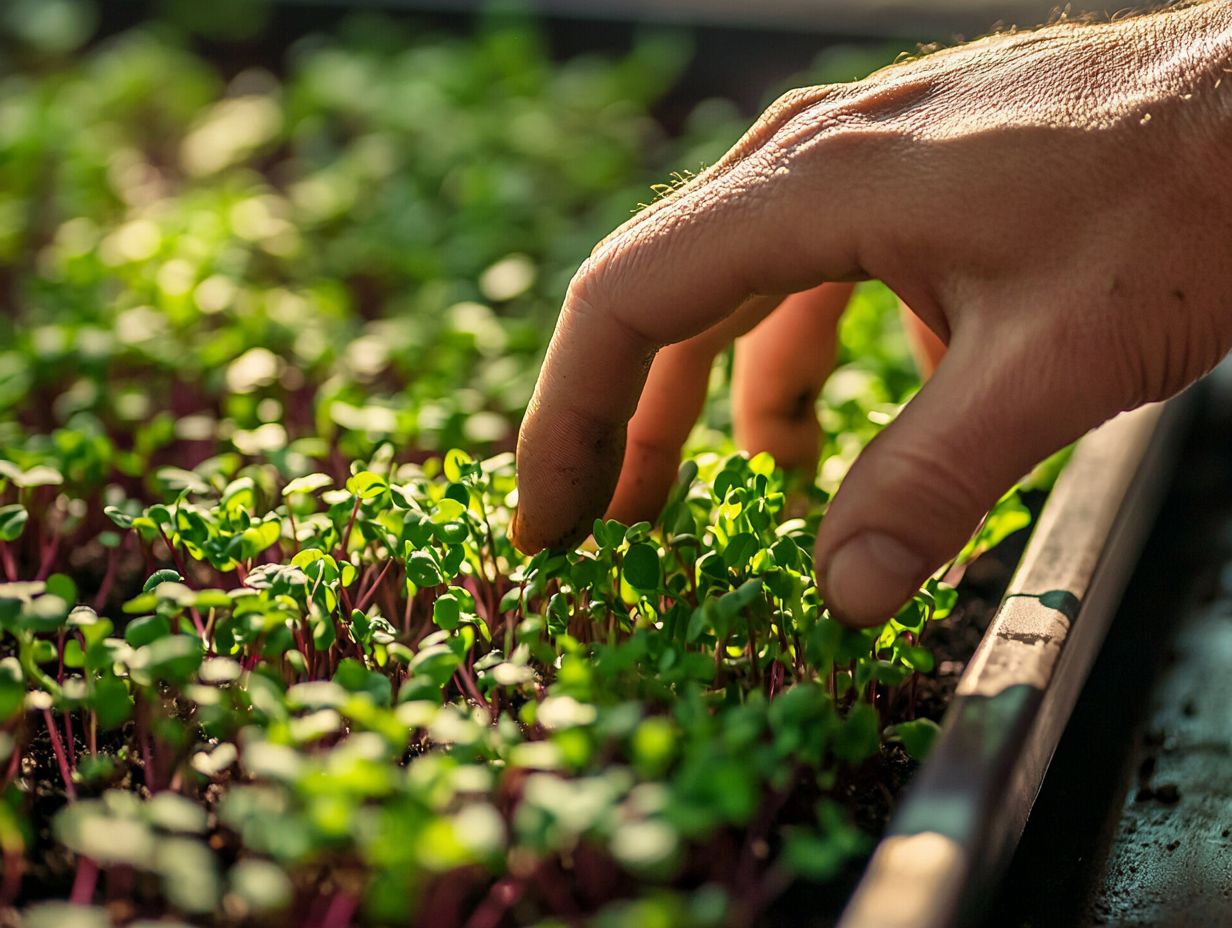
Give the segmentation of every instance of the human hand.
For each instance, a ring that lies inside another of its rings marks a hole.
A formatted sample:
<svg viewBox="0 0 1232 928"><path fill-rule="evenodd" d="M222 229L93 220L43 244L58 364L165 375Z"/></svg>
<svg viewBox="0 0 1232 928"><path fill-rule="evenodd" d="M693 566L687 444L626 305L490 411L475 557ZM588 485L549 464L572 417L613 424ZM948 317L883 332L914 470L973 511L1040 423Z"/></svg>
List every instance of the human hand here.
<svg viewBox="0 0 1232 928"><path fill-rule="evenodd" d="M703 407L714 359L735 340L731 399L734 436L737 444L751 454L767 451L784 470L815 475L823 439L815 408L820 391L833 368L837 351L838 325L854 288L849 284L825 284L784 298L770 314L761 319L755 305L694 338L662 349L656 356L639 404L628 426L623 465L606 517L628 523L655 519L676 479L684 444ZM900 314L917 367L924 378L930 376L944 352L944 344L903 304Z"/></svg>
<svg viewBox="0 0 1232 928"><path fill-rule="evenodd" d="M1101 26L1063 24L1031 33L999 36L890 68L855 84L800 90L781 99L715 167L675 195L638 215L602 242L573 279L518 441L520 499L513 540L527 550L576 542L611 499L624 455L626 425L636 409L694 408L698 386L690 363L771 314L781 299L825 282L878 277L898 293L949 347L934 377L857 460L822 520L815 556L819 585L833 614L855 625L876 624L890 615L961 545L996 498L1034 463L1119 411L1169 396L1213 367L1232 345L1232 81L1232 1L1216 2ZM818 349L807 317L787 326L800 353ZM635 432L630 464L648 453ZM653 460L630 469L655 481ZM796 318L790 299L777 312Z"/></svg>

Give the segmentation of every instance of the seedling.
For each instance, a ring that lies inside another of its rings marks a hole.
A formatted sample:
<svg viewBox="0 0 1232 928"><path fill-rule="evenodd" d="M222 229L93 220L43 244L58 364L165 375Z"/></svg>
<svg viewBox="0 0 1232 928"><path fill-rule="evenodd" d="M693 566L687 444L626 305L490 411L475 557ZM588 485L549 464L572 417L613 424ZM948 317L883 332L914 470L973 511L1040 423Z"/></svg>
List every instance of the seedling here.
<svg viewBox="0 0 1232 928"><path fill-rule="evenodd" d="M607 900L626 895L637 881L670 883L691 873L722 886L725 862L707 872L696 855L732 830L777 847L752 886L768 906L787 872L814 878L835 872L866 846L836 802L835 788L893 741L922 756L936 728L927 720L897 722L912 673L933 669L922 632L953 608L953 591L934 581L883 628L853 632L830 619L813 583L810 552L819 514L783 523L782 478L767 457L705 455L687 464L658 525L597 521L592 542L575 551L522 557L507 540L513 473L509 454L480 462L457 450L427 465L358 468L340 487L316 474L295 478L261 504L254 489L278 478L272 465L214 469L164 503L110 517L158 567L122 609L122 629L83 605L67 577L0 586L0 626L19 651L0 668L0 709L18 723L17 755L41 736L20 725L24 707L42 718L67 799L85 789L103 800L71 804L56 818L58 839L79 856L74 901L90 902L100 879L131 869L163 876L166 903L187 914L219 905L224 866L203 843L160 835L157 822L190 820L200 834L209 808L229 840L279 866L297 893L329 895L328 876L304 883L316 860L350 860L357 869L348 910L361 905L378 922L412 910L429 925L448 914L432 907L443 881L563 918L565 902L544 892L536 875L573 861L574 878ZM178 886L180 857L210 877L187 899ZM126 768L140 792L95 792L124 780ZM817 804L817 815L781 817L802 802Z"/></svg>
<svg viewBox="0 0 1232 928"><path fill-rule="evenodd" d="M644 196L645 180L714 157L735 137L735 122L666 144L649 128L648 108L671 81L679 49L650 39L620 61L550 64L531 32L493 26L472 39L399 39L356 26L356 38L299 45L280 78L245 72L230 85L168 31L124 34L71 61L26 48L0 71L0 292L0 533L0 908L18 905L29 925L107 924L107 900L130 899L136 917L300 925L557 923L712 925L756 922L795 880L829 881L864 854L876 829L859 798L883 793L889 761L925 755L936 725L915 715L917 681L935 671L928 631L955 609L956 592L935 579L883 627L853 632L832 621L813 581L811 550L827 497L853 458L917 385L884 288L862 288L844 323L845 354L822 405L826 466L787 519L787 483L770 458L732 454L716 402L656 523L598 520L586 545L524 558L507 539L515 492L510 448L562 290L580 255ZM1023 524L1024 509L1007 496L960 558L971 559Z"/></svg>

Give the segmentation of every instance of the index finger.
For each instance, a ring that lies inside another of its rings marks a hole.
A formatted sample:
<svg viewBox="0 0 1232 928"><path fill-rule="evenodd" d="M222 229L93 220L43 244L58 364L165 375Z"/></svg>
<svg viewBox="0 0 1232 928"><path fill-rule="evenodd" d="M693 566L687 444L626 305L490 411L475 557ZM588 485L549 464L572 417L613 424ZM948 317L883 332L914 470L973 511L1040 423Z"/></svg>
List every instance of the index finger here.
<svg viewBox="0 0 1232 928"><path fill-rule="evenodd" d="M794 292L827 280L863 276L839 209L820 211L813 204L838 200L827 193L851 183L834 171L794 171L792 162L809 154L772 144L759 149L722 175L683 190L651 215L606 240L572 280L518 440L519 500L513 531L513 542L526 551L573 544L587 534L594 518L602 514L614 490L623 457L626 426L636 407L654 353L662 346L690 338L719 323L752 294Z"/></svg>

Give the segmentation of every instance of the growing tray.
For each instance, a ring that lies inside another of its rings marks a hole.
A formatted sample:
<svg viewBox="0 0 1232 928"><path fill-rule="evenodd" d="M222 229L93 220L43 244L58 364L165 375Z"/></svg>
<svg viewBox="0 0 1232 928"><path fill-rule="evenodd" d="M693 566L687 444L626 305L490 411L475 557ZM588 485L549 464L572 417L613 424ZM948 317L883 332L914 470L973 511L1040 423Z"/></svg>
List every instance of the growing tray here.
<svg viewBox="0 0 1232 928"><path fill-rule="evenodd" d="M1075 701L1108 628L1161 501L1188 399L1179 397L1165 404L1154 404L1117 417L1081 440L1049 497L1007 591L948 708L934 750L908 790L839 922L839 928L948 928L969 924L980 914L1018 842Z"/></svg>

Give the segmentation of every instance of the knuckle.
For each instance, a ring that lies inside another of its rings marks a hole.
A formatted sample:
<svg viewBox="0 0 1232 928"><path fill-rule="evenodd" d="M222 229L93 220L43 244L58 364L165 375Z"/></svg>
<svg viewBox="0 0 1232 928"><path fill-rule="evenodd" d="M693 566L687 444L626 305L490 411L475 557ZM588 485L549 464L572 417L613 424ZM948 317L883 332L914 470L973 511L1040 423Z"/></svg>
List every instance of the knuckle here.
<svg viewBox="0 0 1232 928"><path fill-rule="evenodd" d="M585 261L570 281L565 298L565 315L571 317L570 324L574 325L588 317L601 322L640 351L645 351L647 366L655 350L662 345L664 339L656 337L652 330L631 308L640 305L635 301L623 299L620 290L623 281L630 278L628 253L614 248L597 257L593 256Z"/></svg>
<svg viewBox="0 0 1232 928"><path fill-rule="evenodd" d="M842 94L841 85L820 85L789 90L778 98L767 108L748 132L732 150L727 161L739 161L778 135L785 126L805 115L814 111Z"/></svg>
<svg viewBox="0 0 1232 928"><path fill-rule="evenodd" d="M780 123L757 154L765 169L775 171L819 168L826 177L840 177L861 187L863 193L872 192L872 180L861 182L861 178L886 177L886 169L901 161L900 145L912 141L909 121L890 118L872 109L862 100L854 99L806 108Z"/></svg>
<svg viewBox="0 0 1232 928"><path fill-rule="evenodd" d="M791 119L835 94L835 88L831 84L792 89L782 94L766 109L761 118L762 122L778 124Z"/></svg>
<svg viewBox="0 0 1232 928"><path fill-rule="evenodd" d="M622 239L587 259L573 276L567 289L566 304L575 313L594 314L601 313L611 315L622 305L619 292L623 281L629 276L628 267L633 257L627 243Z"/></svg>
<svg viewBox="0 0 1232 928"><path fill-rule="evenodd" d="M592 307L606 285L603 280L604 274L601 268L606 265L594 255L584 261L571 278L567 288L567 302L571 304L575 303Z"/></svg>
<svg viewBox="0 0 1232 928"><path fill-rule="evenodd" d="M935 105L940 93L939 81L927 75L912 75L905 72L888 72L884 78L871 77L859 82L814 89L825 92L805 97L792 97L783 104L780 118L774 124L773 141L787 154L815 153L827 160L846 157L863 160L884 151L899 156L898 145L918 143L922 127L935 122L944 109Z"/></svg>

